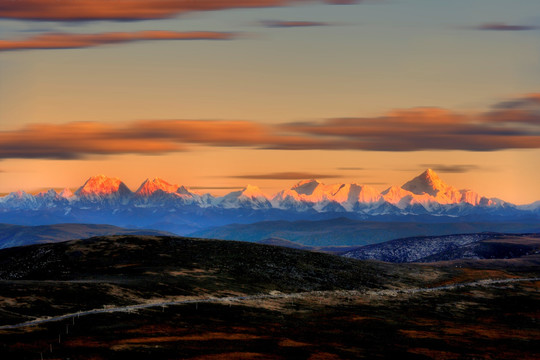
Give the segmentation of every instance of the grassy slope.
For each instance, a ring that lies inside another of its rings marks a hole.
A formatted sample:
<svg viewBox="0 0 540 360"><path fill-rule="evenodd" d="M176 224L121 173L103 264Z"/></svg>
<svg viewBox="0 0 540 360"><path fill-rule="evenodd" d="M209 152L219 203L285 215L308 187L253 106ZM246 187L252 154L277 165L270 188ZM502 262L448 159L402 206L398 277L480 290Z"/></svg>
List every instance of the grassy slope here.
<svg viewBox="0 0 540 360"><path fill-rule="evenodd" d="M0 293L5 299L16 298L17 302L9 302L0 309L0 316L4 323L20 321L21 317L14 314L33 315L52 315L110 304L125 305L156 298L182 296L227 295L267 293L273 290L292 292L317 290L379 288L421 283L415 273L425 272L420 266L401 266L372 262L363 262L331 255L272 246L237 242L171 237L131 236L94 237L87 240L4 249L0 253Z"/></svg>
<svg viewBox="0 0 540 360"><path fill-rule="evenodd" d="M102 314L45 324L38 327L0 332L0 359L45 358L100 359L122 358L139 359L231 359L298 359L396 358L405 359L493 359L532 359L535 355L534 341L540 336L537 320L540 315L539 281L483 288L468 288L412 295L351 297L342 293L321 297L315 295L293 300L285 299L218 304L187 305L148 309L133 313ZM519 265L510 273L501 266L493 268L488 264L479 269L456 268L453 263L435 267L423 265L401 265L357 261L324 254L247 243L175 238L119 236L0 250L0 318L4 324L18 322L28 316L61 314L82 308L94 308L109 304L128 304L154 298L199 295L249 294L277 290L288 292L321 289L371 289L436 285L486 278L501 278L520 275ZM524 275L539 274L538 268L527 267ZM53 353L47 352L52 343Z"/></svg>

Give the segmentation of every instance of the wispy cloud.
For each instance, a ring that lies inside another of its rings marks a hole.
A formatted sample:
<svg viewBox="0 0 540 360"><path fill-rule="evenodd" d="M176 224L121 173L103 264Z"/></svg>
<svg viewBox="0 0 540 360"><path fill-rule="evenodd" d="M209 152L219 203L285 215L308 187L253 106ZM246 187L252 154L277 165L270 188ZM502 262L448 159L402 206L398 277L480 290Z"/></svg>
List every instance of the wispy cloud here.
<svg viewBox="0 0 540 360"><path fill-rule="evenodd" d="M292 180L311 179L315 178L319 179L328 178L339 178L341 175L329 174L314 173L306 172L274 172L276 173L253 174L243 175L239 175L231 176L232 178L249 179L260 179L283 180Z"/></svg>
<svg viewBox="0 0 540 360"><path fill-rule="evenodd" d="M140 0L72 0L67 1L51 0L9 0L0 2L0 18L36 20L73 21L106 20L137 20L156 19L172 17L181 14L198 11L222 10L236 8L255 8L293 5L299 3L322 2L330 4L352 4L360 1L350 0L328 0L324 1L308 0L154 0L150 1Z"/></svg>
<svg viewBox="0 0 540 360"><path fill-rule="evenodd" d="M484 23L474 28L478 30L499 31L523 31L534 30L539 28L538 26L524 25L515 25L509 24L502 22L494 22L490 23Z"/></svg>
<svg viewBox="0 0 540 360"><path fill-rule="evenodd" d="M109 155L131 153L148 155L190 150L195 145L219 147L242 147L258 149L305 150L360 150L383 151L450 150L487 151L509 149L531 149L540 147L540 94L531 94L522 97L494 104L491 109L480 113L466 114L435 108L418 108L394 111L380 117L327 119L317 121L280 124L263 124L251 121L187 120L150 120L130 122L119 125L95 122L76 122L64 124L37 124L11 131L0 131L0 158L42 158L75 159L95 154ZM298 173L275 173L269 174L242 175L253 177L257 176L286 177L297 178ZM461 165L445 170L464 171L468 168ZM321 178L326 174L311 174L315 177Z"/></svg>
<svg viewBox="0 0 540 360"><path fill-rule="evenodd" d="M47 33L19 40L0 40L0 51L28 50L33 49L68 49L94 47L102 45L154 40L228 40L233 38L237 35L231 33L217 32L186 32L164 31L139 31L137 32L115 32L91 34L55 33Z"/></svg>
<svg viewBox="0 0 540 360"><path fill-rule="evenodd" d="M333 24L324 22L312 21L294 21L274 20L265 20L260 22L264 27L275 28L284 28L305 27L315 27L328 26Z"/></svg>
<svg viewBox="0 0 540 360"><path fill-rule="evenodd" d="M522 97L506 101L502 101L494 105L493 108L500 110L501 109L507 109L505 110L514 109L519 109L533 107L540 107L540 93L532 93L534 94L529 94Z"/></svg>
<svg viewBox="0 0 540 360"><path fill-rule="evenodd" d="M337 170L350 171L366 170L364 169L366 168L358 167L341 167L337 168Z"/></svg>
<svg viewBox="0 0 540 360"><path fill-rule="evenodd" d="M466 164L453 164L455 165L443 164L438 163L436 164L422 164L418 166L422 169L430 168L438 172L445 173L464 173L476 170L478 170L480 167L476 165Z"/></svg>

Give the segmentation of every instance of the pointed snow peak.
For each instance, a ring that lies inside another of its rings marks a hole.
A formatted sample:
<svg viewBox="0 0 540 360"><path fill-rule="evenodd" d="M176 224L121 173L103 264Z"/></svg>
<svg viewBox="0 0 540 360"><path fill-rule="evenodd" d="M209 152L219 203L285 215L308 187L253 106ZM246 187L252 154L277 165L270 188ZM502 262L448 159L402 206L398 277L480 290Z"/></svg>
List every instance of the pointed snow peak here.
<svg viewBox="0 0 540 360"><path fill-rule="evenodd" d="M311 195L313 192L321 183L314 179L309 179L311 180L303 180L299 182L294 186L290 189L293 190L298 194Z"/></svg>
<svg viewBox="0 0 540 360"><path fill-rule="evenodd" d="M139 195L148 196L159 190L160 190L166 193L174 193L179 189L178 185L173 185L162 179L158 178L153 178L152 180L146 179L141 185L135 193Z"/></svg>
<svg viewBox="0 0 540 360"><path fill-rule="evenodd" d="M251 185L248 184L242 191L242 195L252 198L261 197L266 197L266 195L261 191L259 187Z"/></svg>
<svg viewBox="0 0 540 360"><path fill-rule="evenodd" d="M295 187L302 186L307 184L316 183L320 183L315 179L306 179L298 182L295 186Z"/></svg>
<svg viewBox="0 0 540 360"><path fill-rule="evenodd" d="M32 197L32 195L22 190L19 190L12 192L8 195L14 198L20 199L24 199Z"/></svg>
<svg viewBox="0 0 540 360"><path fill-rule="evenodd" d="M403 189L398 186L394 185L391 186L385 190L380 193L383 195L387 195L393 193L401 193L405 192Z"/></svg>
<svg viewBox="0 0 540 360"><path fill-rule="evenodd" d="M59 194L60 197L66 198L70 198L74 196L73 192L68 188L64 188Z"/></svg>
<svg viewBox="0 0 540 360"><path fill-rule="evenodd" d="M426 193L435 197L440 191L444 192L450 187L443 182L435 172L431 169L427 169L427 170L418 176L403 185L402 188L411 192L415 194L420 195Z"/></svg>
<svg viewBox="0 0 540 360"><path fill-rule="evenodd" d="M53 189L48 189L50 190L44 190L38 193L36 196L41 197L55 197L57 196L57 192Z"/></svg>
<svg viewBox="0 0 540 360"><path fill-rule="evenodd" d="M176 191L178 194L185 195L193 195L193 193L184 186L183 185L179 187L178 188Z"/></svg>
<svg viewBox="0 0 540 360"><path fill-rule="evenodd" d="M127 187L120 179L116 178L110 178L103 175L97 175L89 178L82 187L77 190L76 193L79 196L110 195L118 192L125 193L132 193Z"/></svg>

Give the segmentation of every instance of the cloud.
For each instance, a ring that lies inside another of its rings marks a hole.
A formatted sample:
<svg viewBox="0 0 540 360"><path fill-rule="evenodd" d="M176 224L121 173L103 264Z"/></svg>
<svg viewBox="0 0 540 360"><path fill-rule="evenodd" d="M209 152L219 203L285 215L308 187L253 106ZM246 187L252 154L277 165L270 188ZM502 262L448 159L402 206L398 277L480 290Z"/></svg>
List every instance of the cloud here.
<svg viewBox="0 0 540 360"><path fill-rule="evenodd" d="M530 107L528 106L536 107L540 106L540 93L532 93L519 98L506 101L499 102L492 106L495 109L519 109L525 107Z"/></svg>
<svg viewBox="0 0 540 360"><path fill-rule="evenodd" d="M340 118L309 122L282 124L282 130L326 141L327 148L384 151L450 150L488 151L505 149L540 148L540 102L536 101L538 95L528 95L524 97L497 104L489 111L473 114L464 114L436 108L417 108L394 111L380 117L370 118Z"/></svg>
<svg viewBox="0 0 540 360"><path fill-rule="evenodd" d="M342 118L279 124L263 124L251 121L187 120L149 120L129 122L118 125L95 122L76 122L61 124L33 124L14 131L0 131L0 159L11 158L36 158L77 159L92 155L108 155L134 153L151 155L190 150L196 145L219 147L241 147L257 149L304 150L360 150L383 151L452 150L485 151L509 149L527 149L540 148L540 102L537 95L533 94L495 104L489 111L472 114L464 114L436 108L417 108L394 111L380 117ZM250 176L297 177L296 173L244 175ZM323 178L324 174L311 174L315 177ZM455 166L454 171L465 170Z"/></svg>
<svg viewBox="0 0 540 360"><path fill-rule="evenodd" d="M271 28L280 28L303 27L313 27L328 26L332 24L324 22L308 21L290 21L270 20L261 21L261 25Z"/></svg>
<svg viewBox="0 0 540 360"><path fill-rule="evenodd" d="M323 174L304 172L278 172L274 173L256 174L245 175L241 175L231 176L232 178L249 179L260 179L283 180L292 180L311 179L315 178L319 179L328 178L336 178L340 177L339 175L329 174Z"/></svg>
<svg viewBox="0 0 540 360"><path fill-rule="evenodd" d="M538 27L536 26L524 25L512 25L501 22L494 22L490 23L484 23L474 28L478 30L501 31L525 31L538 29Z"/></svg>
<svg viewBox="0 0 540 360"><path fill-rule="evenodd" d="M26 50L33 49L64 49L85 48L103 45L152 40L226 40L234 38L236 35L231 33L215 32L186 32L164 31L139 31L137 32L115 32L92 34L52 33L47 33L20 40L0 40L0 51Z"/></svg>
<svg viewBox="0 0 540 360"><path fill-rule="evenodd" d="M61 159L76 159L91 155L102 154L100 155L133 153L158 154L168 152L186 150L182 145L151 138L143 139L126 137L122 135L122 129L116 129L110 125L92 122L78 122L63 124L39 124L30 125L20 130L0 132L0 158L38 158Z"/></svg>
<svg viewBox="0 0 540 360"><path fill-rule="evenodd" d="M486 122L503 123L526 124L540 126L540 93L532 93L519 98L506 101L502 101L493 105L491 111L486 112L483 116Z"/></svg>
<svg viewBox="0 0 540 360"><path fill-rule="evenodd" d="M0 18L33 20L76 21L103 20L142 20L168 18L181 14L198 11L222 10L236 8L254 8L292 5L302 3L324 2L330 4L352 4L359 1L335 0L318 1L314 0L150 0L71 0L67 1L51 0L8 0L0 2Z"/></svg>
<svg viewBox="0 0 540 360"><path fill-rule="evenodd" d="M365 170L365 168L359 167L340 167L336 169L340 170L349 171Z"/></svg>
<svg viewBox="0 0 540 360"><path fill-rule="evenodd" d="M317 147L318 140L307 137L274 134L270 126L248 121L184 120L147 120L128 123L119 126L95 122L75 122L63 124L33 124L16 131L0 131L0 159L7 158L79 159L90 155L139 154L154 155L188 150L190 144L225 147L280 148Z"/></svg>
<svg viewBox="0 0 540 360"><path fill-rule="evenodd" d="M479 169L480 167L476 165L464 164L446 165L448 164L422 164L418 166L423 169L430 168L438 172L443 173L464 173Z"/></svg>

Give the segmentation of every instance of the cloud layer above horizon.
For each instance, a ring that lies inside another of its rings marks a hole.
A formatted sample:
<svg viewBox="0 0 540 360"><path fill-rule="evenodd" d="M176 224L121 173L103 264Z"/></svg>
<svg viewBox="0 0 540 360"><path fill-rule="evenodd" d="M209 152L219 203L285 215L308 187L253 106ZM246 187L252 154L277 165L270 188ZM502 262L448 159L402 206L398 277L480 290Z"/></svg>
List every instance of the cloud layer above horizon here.
<svg viewBox="0 0 540 360"><path fill-rule="evenodd" d="M235 0L157 0L150 1L130 0L72 0L68 1L46 0L18 0L0 2L0 18L32 20L41 21L78 21L101 20L139 20L160 19L197 11L207 11L240 8L255 8L283 6L306 3L323 3L339 5L353 4L359 2L354 0Z"/></svg>
<svg viewBox="0 0 540 360"><path fill-rule="evenodd" d="M92 34L51 33L47 33L20 40L0 40L0 51L26 50L35 49L68 49L92 47L101 45L153 40L228 40L234 38L236 34L220 32L186 32L164 31L139 31L135 32L115 32Z"/></svg>
<svg viewBox="0 0 540 360"><path fill-rule="evenodd" d="M217 147L240 147L258 149L297 150L357 150L380 151L455 150L486 151L509 149L531 149L540 148L540 94L531 94L519 98L497 103L490 110L473 114L463 114L437 108L417 108L393 111L383 116L370 118L340 118L277 124L266 124L250 121L204 120L141 120L116 125L96 122L74 122L62 124L33 124L17 130L0 132L0 158L80 159L90 155L139 154L155 155L166 153L193 150L193 145Z"/></svg>

